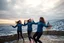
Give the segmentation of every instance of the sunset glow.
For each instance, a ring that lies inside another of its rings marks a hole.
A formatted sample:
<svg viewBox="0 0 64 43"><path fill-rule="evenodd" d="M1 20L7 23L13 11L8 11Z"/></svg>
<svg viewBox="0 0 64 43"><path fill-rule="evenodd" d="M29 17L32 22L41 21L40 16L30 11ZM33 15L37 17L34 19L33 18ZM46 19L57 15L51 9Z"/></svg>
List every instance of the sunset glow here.
<svg viewBox="0 0 64 43"><path fill-rule="evenodd" d="M22 21L23 24L24 22L23 18L22 20L21 19L13 20L4 19L0 19L0 24L15 24L16 21L20 20Z"/></svg>

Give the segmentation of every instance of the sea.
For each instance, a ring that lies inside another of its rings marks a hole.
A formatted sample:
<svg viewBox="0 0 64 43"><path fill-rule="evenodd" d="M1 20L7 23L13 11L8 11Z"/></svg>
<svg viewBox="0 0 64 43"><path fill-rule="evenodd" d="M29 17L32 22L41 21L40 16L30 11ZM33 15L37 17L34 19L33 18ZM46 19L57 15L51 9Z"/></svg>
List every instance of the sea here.
<svg viewBox="0 0 64 43"><path fill-rule="evenodd" d="M17 28L13 28L10 24L0 24L0 36L4 36L17 34ZM64 31L64 19L60 20L58 20L50 23L52 26L53 27L49 30L53 31L52 30L60 31ZM27 26L22 26L22 31L23 33L27 33ZM32 28L33 32L36 32L37 30L37 25L34 25L33 23ZM43 31L46 31L46 28L44 26ZM14 23L14 25L15 25L15 24Z"/></svg>
<svg viewBox="0 0 64 43"><path fill-rule="evenodd" d="M0 24L0 36L5 36L10 35L17 34L17 28L13 28L10 24ZM22 31L23 33L27 33L27 26L22 26ZM34 33L37 29L37 25L33 25L32 28L33 26L33 31Z"/></svg>

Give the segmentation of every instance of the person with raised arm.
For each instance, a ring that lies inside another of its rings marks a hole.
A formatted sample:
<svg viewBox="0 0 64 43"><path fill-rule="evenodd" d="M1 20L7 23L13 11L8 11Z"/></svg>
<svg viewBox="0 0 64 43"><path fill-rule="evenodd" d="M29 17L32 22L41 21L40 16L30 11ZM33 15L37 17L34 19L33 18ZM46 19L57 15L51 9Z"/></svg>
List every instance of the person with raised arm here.
<svg viewBox="0 0 64 43"><path fill-rule="evenodd" d="M28 36L30 43L31 43L32 38L33 39L31 35L32 31L32 24L37 24L31 19L27 20L27 22L26 24L24 20L24 25L27 25L28 26L27 30Z"/></svg>
<svg viewBox="0 0 64 43"><path fill-rule="evenodd" d="M37 22L38 27L37 25L37 30L35 34L33 36L33 41L34 39L35 43L39 43L37 42L41 43L43 42L39 40L43 33L43 27L47 27L45 28L51 27L51 25L46 25L45 21L43 17L40 17L38 24Z"/></svg>
<svg viewBox="0 0 64 43"><path fill-rule="evenodd" d="M20 19L19 21L17 21L15 26L11 26L14 28L18 27L17 28L17 32L18 38L19 41L19 34L21 34L21 38L23 39L23 43L24 43L24 37L22 35L22 27L23 25Z"/></svg>

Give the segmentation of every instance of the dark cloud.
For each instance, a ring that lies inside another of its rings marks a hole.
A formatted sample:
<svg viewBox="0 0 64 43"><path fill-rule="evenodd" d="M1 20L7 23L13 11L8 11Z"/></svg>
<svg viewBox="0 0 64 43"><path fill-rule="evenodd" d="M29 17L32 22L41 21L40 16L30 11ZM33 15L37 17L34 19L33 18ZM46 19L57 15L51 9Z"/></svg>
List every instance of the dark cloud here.
<svg viewBox="0 0 64 43"><path fill-rule="evenodd" d="M8 4L6 0L0 0L0 10L7 10L8 8Z"/></svg>
<svg viewBox="0 0 64 43"><path fill-rule="evenodd" d="M13 8L11 7L15 4L15 0L13 0L10 2L9 2L6 0L0 0L0 10L7 10L11 8Z"/></svg>

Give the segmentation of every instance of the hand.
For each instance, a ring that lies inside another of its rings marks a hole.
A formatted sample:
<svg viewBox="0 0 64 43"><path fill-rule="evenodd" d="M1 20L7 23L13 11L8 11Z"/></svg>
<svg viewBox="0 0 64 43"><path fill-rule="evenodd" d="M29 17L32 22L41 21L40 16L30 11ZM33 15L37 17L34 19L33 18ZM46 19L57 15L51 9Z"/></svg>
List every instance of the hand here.
<svg viewBox="0 0 64 43"><path fill-rule="evenodd" d="M52 25L49 25L50 26L46 28L48 29L51 29Z"/></svg>
<svg viewBox="0 0 64 43"><path fill-rule="evenodd" d="M52 27L52 25L49 25L49 27Z"/></svg>

